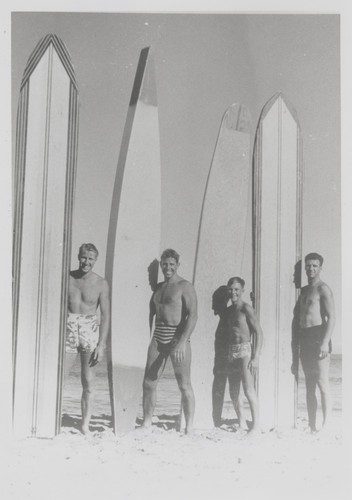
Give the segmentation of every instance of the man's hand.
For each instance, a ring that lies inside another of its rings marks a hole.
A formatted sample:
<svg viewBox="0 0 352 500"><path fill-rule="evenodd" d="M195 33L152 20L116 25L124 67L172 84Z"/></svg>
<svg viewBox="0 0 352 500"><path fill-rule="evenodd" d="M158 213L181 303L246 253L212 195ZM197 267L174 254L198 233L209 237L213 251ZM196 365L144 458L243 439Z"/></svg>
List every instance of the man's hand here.
<svg viewBox="0 0 352 500"><path fill-rule="evenodd" d="M105 346L98 343L97 347L93 351L89 361L89 366L93 367L94 366L99 362L102 360L104 353L104 348Z"/></svg>
<svg viewBox="0 0 352 500"><path fill-rule="evenodd" d="M170 353L173 360L178 363L182 362L185 358L186 348L186 343L183 341L178 341L171 349L171 353Z"/></svg>
<svg viewBox="0 0 352 500"><path fill-rule="evenodd" d="M298 363L292 363L291 368L291 373L296 377L298 377Z"/></svg>
<svg viewBox="0 0 352 500"><path fill-rule="evenodd" d="M248 366L249 369L253 376L258 370L259 366L259 359L258 357L254 357L249 361Z"/></svg>
<svg viewBox="0 0 352 500"><path fill-rule="evenodd" d="M329 353L329 343L327 342L323 342L320 348L319 358L322 359L327 357Z"/></svg>

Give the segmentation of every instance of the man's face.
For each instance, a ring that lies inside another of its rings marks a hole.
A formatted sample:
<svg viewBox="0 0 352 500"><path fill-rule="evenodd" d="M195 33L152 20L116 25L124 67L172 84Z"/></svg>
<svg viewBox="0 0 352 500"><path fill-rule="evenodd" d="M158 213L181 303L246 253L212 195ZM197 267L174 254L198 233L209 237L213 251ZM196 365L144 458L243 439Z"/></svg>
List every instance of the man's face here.
<svg viewBox="0 0 352 500"><path fill-rule="evenodd" d="M310 259L305 262L305 269L308 279L312 279L319 276L322 268L321 267L319 260L311 259Z"/></svg>
<svg viewBox="0 0 352 500"><path fill-rule="evenodd" d="M167 257L169 258L162 259L160 263L161 269L165 278L165 279L169 279L174 275L175 275L179 266L179 262L178 264L175 259L171 257Z"/></svg>
<svg viewBox="0 0 352 500"><path fill-rule="evenodd" d="M92 270L96 262L97 258L97 256L95 252L86 250L82 250L80 254L78 255L79 265L79 269L85 274Z"/></svg>
<svg viewBox="0 0 352 500"><path fill-rule="evenodd" d="M228 288L228 290L229 296L232 302L232 303L236 303L242 296L242 294L244 290L239 282L234 282L226 288Z"/></svg>

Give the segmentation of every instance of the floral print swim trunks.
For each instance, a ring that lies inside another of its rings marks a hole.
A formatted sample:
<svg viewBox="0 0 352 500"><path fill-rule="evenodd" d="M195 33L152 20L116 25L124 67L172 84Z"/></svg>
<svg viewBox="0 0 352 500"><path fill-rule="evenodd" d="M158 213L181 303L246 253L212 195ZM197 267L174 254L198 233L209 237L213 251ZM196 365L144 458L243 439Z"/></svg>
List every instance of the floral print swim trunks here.
<svg viewBox="0 0 352 500"><path fill-rule="evenodd" d="M75 354L78 352L93 352L97 345L99 338L99 324L97 314L89 315L69 313L67 323L67 330L65 348L66 353L71 353Z"/></svg>

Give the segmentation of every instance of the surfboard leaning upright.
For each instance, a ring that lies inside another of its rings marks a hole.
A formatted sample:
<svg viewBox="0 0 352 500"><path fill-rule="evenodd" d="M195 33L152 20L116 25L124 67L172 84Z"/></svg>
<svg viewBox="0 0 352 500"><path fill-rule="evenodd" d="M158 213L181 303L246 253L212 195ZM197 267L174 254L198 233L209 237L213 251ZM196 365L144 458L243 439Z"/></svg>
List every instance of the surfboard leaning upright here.
<svg viewBox="0 0 352 500"><path fill-rule="evenodd" d="M158 261L160 249L161 205L160 149L157 98L153 56L149 47L141 50L126 121L118 163L112 202L106 257L106 275L111 287L111 358L109 362L109 370L114 430L116 434L134 430L142 389L142 382L150 338L149 321L149 302L153 289L157 282Z"/></svg>
<svg viewBox="0 0 352 500"><path fill-rule="evenodd" d="M13 433L19 437L52 437L59 432L61 416L61 401L64 340L67 317L67 299L71 244L71 230L77 151L78 117L78 100L76 79L68 51L62 41L56 35L48 35L40 41L28 60L21 86L17 120L14 189L15 207L14 216L13 265L14 282L13 293L13 369L14 373L13 418Z"/></svg>
<svg viewBox="0 0 352 500"><path fill-rule="evenodd" d="M302 224L302 144L300 127L295 109L280 92L274 95L265 105L261 113L256 133L254 152L254 278L255 308L263 330L264 341L260 361L258 389L260 413L260 422L263 430L278 429L293 427L295 423L295 382L291 370L291 325L297 293L294 281L295 267L301 258Z"/></svg>
<svg viewBox="0 0 352 500"><path fill-rule="evenodd" d="M219 318L215 316L212 307L212 295L221 286L226 285L229 278L236 275L243 276L247 282L247 274L244 268L246 249L249 256L251 252L251 242L248 235L251 222L250 205L250 113L245 106L235 103L229 107L223 116L207 181L202 208L197 246L193 282L198 296L198 322L191 338L192 350L192 368L191 377L196 400L194 427L200 429L213 428L212 413L212 390L214 355L214 338Z"/></svg>

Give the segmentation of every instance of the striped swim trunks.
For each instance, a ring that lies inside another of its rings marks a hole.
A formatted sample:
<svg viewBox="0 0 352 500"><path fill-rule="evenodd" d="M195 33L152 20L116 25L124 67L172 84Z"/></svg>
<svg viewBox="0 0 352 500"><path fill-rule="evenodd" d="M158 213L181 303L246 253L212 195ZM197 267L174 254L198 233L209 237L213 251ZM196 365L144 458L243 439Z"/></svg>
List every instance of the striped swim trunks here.
<svg viewBox="0 0 352 500"><path fill-rule="evenodd" d="M97 315L93 314L88 315L69 313L68 315L66 336L65 349L66 353L89 352L93 352L96 347L99 340L99 324Z"/></svg>
<svg viewBox="0 0 352 500"><path fill-rule="evenodd" d="M164 325L160 325L156 324L153 336L157 342L161 343L162 344L168 344L174 339L177 328L177 326Z"/></svg>
<svg viewBox="0 0 352 500"><path fill-rule="evenodd" d="M245 342L238 344L234 344L230 346L230 356L234 359L238 359L251 356L251 343L249 342Z"/></svg>

